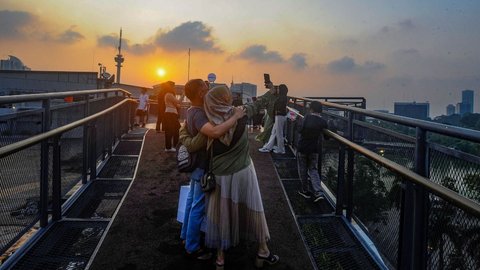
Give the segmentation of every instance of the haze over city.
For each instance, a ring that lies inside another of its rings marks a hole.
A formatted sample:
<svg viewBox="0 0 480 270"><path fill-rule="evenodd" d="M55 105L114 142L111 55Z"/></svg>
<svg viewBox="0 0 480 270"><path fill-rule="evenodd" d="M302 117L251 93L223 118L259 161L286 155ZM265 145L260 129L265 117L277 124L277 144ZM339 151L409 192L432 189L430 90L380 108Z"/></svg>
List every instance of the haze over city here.
<svg viewBox="0 0 480 270"><path fill-rule="evenodd" d="M106 66L109 73L115 73L115 64L120 28L124 29L122 52L125 58L122 71L122 83L149 86L170 80L183 85L187 80L188 50L191 49L190 78L206 78L211 71L217 75L217 82L249 82L258 85L260 95L263 91L263 73L270 73L274 83L286 83L292 96L365 96L368 109L386 109L393 111L393 101L430 102L430 117L445 114L445 106L461 102L461 90L470 89L475 91L475 112L480 112L480 28L480 2L472 0L448 1L383 1L379 0L357 1L353 0L337 1L306 0L294 1L138 1L24 1L0 0L0 58L14 54L33 70L98 71L98 63ZM163 69L165 74L159 77L158 70Z"/></svg>

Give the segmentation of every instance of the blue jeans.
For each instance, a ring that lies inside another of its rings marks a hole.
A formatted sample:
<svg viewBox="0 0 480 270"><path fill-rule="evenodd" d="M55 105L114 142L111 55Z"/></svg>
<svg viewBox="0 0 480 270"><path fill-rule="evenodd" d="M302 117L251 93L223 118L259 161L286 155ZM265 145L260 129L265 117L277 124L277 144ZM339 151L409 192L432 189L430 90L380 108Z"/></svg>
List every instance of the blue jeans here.
<svg viewBox="0 0 480 270"><path fill-rule="evenodd" d="M185 248L188 253L192 253L199 249L201 245L200 240L200 230L202 223L204 219L205 211L205 195L201 188L200 181L201 178L204 174L204 169L197 168L191 173L190 180L190 190L187 196L184 221L182 226L181 235L180 237L186 241Z"/></svg>
<svg viewBox="0 0 480 270"><path fill-rule="evenodd" d="M301 181L302 191L309 191L317 196L323 194L321 186L321 178L318 171L318 162L319 154L317 153L304 154L297 151L297 161L299 176ZM308 181L308 177L310 177L310 181Z"/></svg>

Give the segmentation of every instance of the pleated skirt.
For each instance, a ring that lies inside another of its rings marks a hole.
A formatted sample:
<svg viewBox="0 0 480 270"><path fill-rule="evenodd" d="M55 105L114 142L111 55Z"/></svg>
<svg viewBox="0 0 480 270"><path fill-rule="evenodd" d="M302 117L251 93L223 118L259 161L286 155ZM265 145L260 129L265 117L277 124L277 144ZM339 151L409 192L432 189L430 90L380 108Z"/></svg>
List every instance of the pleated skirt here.
<svg viewBox="0 0 480 270"><path fill-rule="evenodd" d="M220 176L216 176L216 186L215 190L207 194L206 225L205 243L207 247L226 250L237 245L242 241L250 241L267 242L270 238L257 178L253 162L249 166L231 175Z"/></svg>

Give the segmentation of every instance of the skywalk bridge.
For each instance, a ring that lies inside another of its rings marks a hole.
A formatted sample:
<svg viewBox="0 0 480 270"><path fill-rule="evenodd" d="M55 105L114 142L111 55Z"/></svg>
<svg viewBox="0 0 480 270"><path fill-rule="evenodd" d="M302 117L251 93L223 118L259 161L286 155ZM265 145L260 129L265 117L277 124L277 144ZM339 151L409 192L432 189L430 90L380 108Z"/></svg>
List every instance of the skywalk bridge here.
<svg viewBox="0 0 480 270"><path fill-rule="evenodd" d="M361 98L300 98L290 97L289 108L298 118L287 121L286 142L289 146L287 155L264 154L258 152L253 132L250 137L250 151L256 168L272 239L269 245L281 258L279 264L268 268L276 269L480 269L480 156L464 153L435 142L434 135L455 138L479 149L480 132L365 110L365 100ZM146 128L133 128L134 101L121 88L72 92L0 97L0 106L40 100L43 108L18 112L0 117L0 254L4 254L0 269L213 269L213 265L186 260L181 253L181 245L178 238L180 225L175 219L180 185L188 182L185 174L176 173L173 155L163 152L163 135ZM296 194L299 184L295 158L296 128L312 100L322 101L325 117L335 123L335 130L326 131L322 146L321 170L327 199L315 205ZM227 267L231 269L253 269L254 248L250 242L227 253ZM73 96L73 103L62 102L67 97Z"/></svg>

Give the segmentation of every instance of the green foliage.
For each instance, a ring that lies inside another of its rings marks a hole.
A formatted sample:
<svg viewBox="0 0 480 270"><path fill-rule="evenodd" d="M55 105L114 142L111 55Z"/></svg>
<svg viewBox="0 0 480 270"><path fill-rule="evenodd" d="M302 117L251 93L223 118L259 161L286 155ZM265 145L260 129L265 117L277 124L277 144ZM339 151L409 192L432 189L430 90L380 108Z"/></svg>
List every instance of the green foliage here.
<svg viewBox="0 0 480 270"><path fill-rule="evenodd" d="M389 206L386 187L382 179L379 166L374 162L362 156L356 156L355 160L354 187L353 196L355 208L354 212L365 222L379 222L385 220L385 213Z"/></svg>

